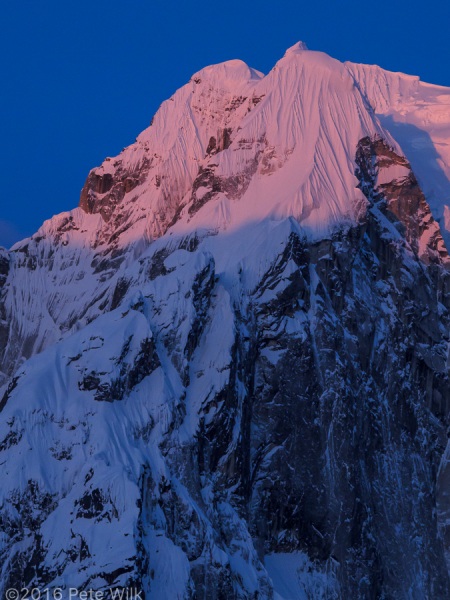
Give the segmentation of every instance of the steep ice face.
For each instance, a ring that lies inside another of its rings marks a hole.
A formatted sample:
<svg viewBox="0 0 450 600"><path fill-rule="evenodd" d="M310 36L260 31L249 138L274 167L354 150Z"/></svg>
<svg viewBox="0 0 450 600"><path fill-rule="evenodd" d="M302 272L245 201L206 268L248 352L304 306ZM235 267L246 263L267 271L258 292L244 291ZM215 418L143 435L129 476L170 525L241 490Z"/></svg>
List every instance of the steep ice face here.
<svg viewBox="0 0 450 600"><path fill-rule="evenodd" d="M190 82L164 103L155 116L152 126L140 135L136 142L115 159L109 159L100 167L92 171L83 191L80 206L88 212L100 213L106 223L103 227L106 233L111 229L122 244L137 238L153 239L162 235L174 221L183 221L189 230L201 223L212 223L221 230L232 222L238 226L244 221L295 216L310 235L322 236L343 219L354 219L362 199L354 174L354 147L363 136L383 135L382 129L366 108L364 100L344 65L321 53L307 51L303 43L293 46L266 77L237 60L207 67L193 76ZM207 203L206 214L200 215L191 224L191 216Z"/></svg>
<svg viewBox="0 0 450 600"><path fill-rule="evenodd" d="M233 122L239 123L243 115L252 108L252 91L262 75L238 59L204 68L194 75L188 83L162 104L148 129L141 133L134 144L127 148L116 158L108 159L98 168L91 171L81 195L80 206L89 213L100 213L104 221L101 233L101 241L110 244L112 234L116 236L118 244L123 246L138 239L151 240L163 234L171 224L185 196L189 191L208 150L212 139L216 140L215 151L220 150L229 143L230 130Z"/></svg>
<svg viewBox="0 0 450 600"><path fill-rule="evenodd" d="M343 221L355 222L359 213L364 210L364 197L358 188L355 174L354 147L362 137L382 135L382 129L366 109L363 98L345 68L339 63L319 52L290 51L281 59L270 73L255 86L254 93L261 101L241 121L236 129L232 129L228 147L204 161L194 185L194 195L188 201L175 230L212 224L218 229L240 227L243 223L256 222L266 218L279 219L294 216L310 239L322 237Z"/></svg>
<svg viewBox="0 0 450 600"><path fill-rule="evenodd" d="M449 584L445 562L448 546L448 461L442 461L450 402L447 360L450 300L447 252L427 201L401 148L375 115L402 103L416 81L378 72L362 85L365 69L343 64L300 43L291 48L266 77L236 59L200 70L157 111L152 124L131 146L90 172L77 209L47 221L35 235L0 255L0 349L4 375L0 383L0 460L5 472L0 494L1 588L70 585L91 589L138 585L153 599L180 598L299 598L414 597L448 598Z"/></svg>
<svg viewBox="0 0 450 600"><path fill-rule="evenodd" d="M266 219L273 221L294 217L304 233L311 241L328 235L344 223L353 224L365 215L367 201L355 176L355 150L361 138L384 138L399 157L403 153L368 107L367 98L382 112L388 106L412 106L416 87L444 104L445 90L440 95L414 78L387 73L376 67L344 65L322 53L310 51L301 42L292 46L266 77L237 59L200 70L157 111L152 124L132 145L91 172L82 191L79 208L51 219L31 238L16 245L8 260L10 277L3 287L1 333L4 342L0 360L4 374L10 377L21 360L41 350L91 320L116 303L115 288L133 261L155 240L171 230L172 236L189 236L194 232L231 232ZM442 225L450 213L445 204L434 202L436 193L430 189L432 211ZM425 184L445 186L447 179L427 177ZM383 170L387 184L396 175ZM423 160L418 166L419 178L423 170Z"/></svg>
<svg viewBox="0 0 450 600"><path fill-rule="evenodd" d="M345 67L322 53L306 51L304 45L298 44L289 50L266 77L237 60L207 67L194 75L191 80L160 107L151 126L117 157L107 159L89 174L81 195L79 208L51 219L31 238L16 245L11 255L10 277L3 292L4 319L1 325L5 342L1 360L4 373L10 376L21 361L91 320L115 304L114 288L132 262L155 240L171 231L172 235L185 236L196 230L213 233L235 230L266 219L275 221L294 216L309 239L318 239L329 234L344 222L354 223L364 214L366 203L355 176L355 154L358 141L364 137L384 136L392 146L397 147L367 109L365 100Z"/></svg>
<svg viewBox="0 0 450 600"><path fill-rule="evenodd" d="M434 215L440 225L447 247L450 243L450 88L424 83L418 77L386 71L377 66L346 63L347 67L354 77L358 85L369 101L383 126L398 141L411 164Z"/></svg>

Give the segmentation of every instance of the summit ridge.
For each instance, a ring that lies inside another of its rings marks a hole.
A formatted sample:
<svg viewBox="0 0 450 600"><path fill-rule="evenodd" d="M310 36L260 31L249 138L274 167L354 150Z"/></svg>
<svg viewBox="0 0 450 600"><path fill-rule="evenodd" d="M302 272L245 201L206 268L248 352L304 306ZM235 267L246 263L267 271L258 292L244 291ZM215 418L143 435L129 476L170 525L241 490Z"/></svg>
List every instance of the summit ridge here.
<svg viewBox="0 0 450 600"><path fill-rule="evenodd" d="M237 59L203 68L161 105L150 124L129 147L90 171L76 208L47 220L33 236L0 253L0 524L0 596L9 588L95 590L111 595L111 589L137 589L148 599L264 600L378 598L446 600L450 595L450 444L446 438L450 421L450 261L447 249L450 227L450 90L375 67L341 62L297 42L265 76Z"/></svg>

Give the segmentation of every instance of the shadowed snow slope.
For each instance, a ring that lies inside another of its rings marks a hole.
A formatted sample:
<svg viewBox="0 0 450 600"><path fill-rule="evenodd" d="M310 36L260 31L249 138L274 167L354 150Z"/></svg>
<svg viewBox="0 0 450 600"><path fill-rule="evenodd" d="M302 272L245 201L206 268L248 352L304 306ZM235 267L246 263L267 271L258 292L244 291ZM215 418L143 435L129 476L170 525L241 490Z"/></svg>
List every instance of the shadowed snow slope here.
<svg viewBox="0 0 450 600"><path fill-rule="evenodd" d="M385 71L379 67L346 63L347 67L354 77L362 91L367 97L385 129L398 141L410 162L431 207L435 218L440 224L446 244L450 245L450 88L424 83L417 77Z"/></svg>
<svg viewBox="0 0 450 600"><path fill-rule="evenodd" d="M450 451L446 446L450 396L448 360L450 290L449 259L438 221L445 226L449 168L445 110L450 91L421 83L418 79L361 65L343 64L298 42L265 77L237 59L204 68L160 107L151 124L130 146L89 173L78 208L46 221L37 233L8 252L0 248L0 525L0 595L9 587L103 590L136 587L152 600L208 598L273 600L353 598L448 598L450 549Z"/></svg>

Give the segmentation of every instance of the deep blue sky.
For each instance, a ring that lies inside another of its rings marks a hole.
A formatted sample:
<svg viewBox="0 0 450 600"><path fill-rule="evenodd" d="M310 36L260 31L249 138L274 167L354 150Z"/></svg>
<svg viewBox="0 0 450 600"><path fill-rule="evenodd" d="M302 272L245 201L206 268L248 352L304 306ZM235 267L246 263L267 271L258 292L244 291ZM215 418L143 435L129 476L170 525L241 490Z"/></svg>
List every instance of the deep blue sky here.
<svg viewBox="0 0 450 600"><path fill-rule="evenodd" d="M147 125L159 105L203 66L238 57L266 73L293 43L303 39L311 49L322 50L341 60L379 64L385 68L420 75L423 80L450 86L450 3L446 0L401 2L397 0L356 1L344 0L288 0L251 2L243 0L214 1L146 0L64 0L16 0L3 4L0 20L1 90L0 95L1 142L0 243L8 246L19 238L33 233L46 218L77 205L80 191L89 170L131 143Z"/></svg>

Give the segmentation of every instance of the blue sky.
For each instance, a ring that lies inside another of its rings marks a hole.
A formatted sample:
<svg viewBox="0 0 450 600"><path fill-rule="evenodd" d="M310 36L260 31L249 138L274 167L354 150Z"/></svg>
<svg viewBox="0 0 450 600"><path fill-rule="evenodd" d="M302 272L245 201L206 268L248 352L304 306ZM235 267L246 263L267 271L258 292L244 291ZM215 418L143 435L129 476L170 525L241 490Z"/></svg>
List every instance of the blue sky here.
<svg viewBox="0 0 450 600"><path fill-rule="evenodd" d="M143 0L78 0L16 1L3 4L0 21L1 91L0 97L1 141L0 243L8 246L19 238L32 234L46 218L77 206L80 191L89 170L131 143L149 123L159 104L188 80L193 73L206 65L238 57L266 73L293 43L303 39L311 49L322 50L341 60L379 64L385 68L419 75L423 80L450 86L450 55L448 39L450 26L450 2L442 0L426 3L413 0L407 3L394 0L369 2L319 0L267 2L215 1Z"/></svg>

